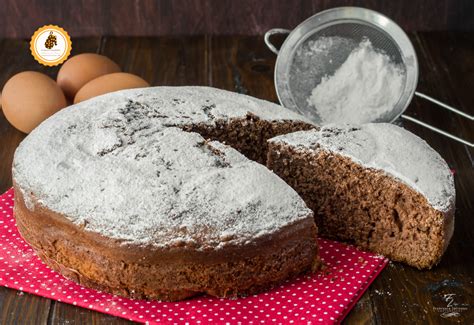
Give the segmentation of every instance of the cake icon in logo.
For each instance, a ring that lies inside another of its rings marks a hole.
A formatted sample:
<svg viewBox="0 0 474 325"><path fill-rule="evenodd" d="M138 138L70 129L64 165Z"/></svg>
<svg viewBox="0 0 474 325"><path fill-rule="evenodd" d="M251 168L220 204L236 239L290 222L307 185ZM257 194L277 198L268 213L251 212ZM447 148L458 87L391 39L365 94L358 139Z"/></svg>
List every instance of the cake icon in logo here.
<svg viewBox="0 0 474 325"><path fill-rule="evenodd" d="M57 38L53 33L53 31L50 31L49 36L47 38L45 42L45 47L48 49L52 49L56 44L57 46Z"/></svg>
<svg viewBox="0 0 474 325"><path fill-rule="evenodd" d="M72 46L71 40L67 32L61 27L54 25L47 25L38 29L31 38L30 47L31 52L36 61L37 61L41 64L48 66L55 66L64 62L70 54Z"/></svg>

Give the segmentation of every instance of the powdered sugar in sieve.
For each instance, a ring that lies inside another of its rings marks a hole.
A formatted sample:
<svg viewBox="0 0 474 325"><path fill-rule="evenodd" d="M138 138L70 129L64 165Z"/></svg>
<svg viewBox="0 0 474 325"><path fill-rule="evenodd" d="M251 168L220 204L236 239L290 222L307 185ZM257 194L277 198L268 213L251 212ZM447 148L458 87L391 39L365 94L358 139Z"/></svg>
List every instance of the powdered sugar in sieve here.
<svg viewBox="0 0 474 325"><path fill-rule="evenodd" d="M280 103L284 106L306 116L317 124L344 123L392 122L401 117L474 148L474 144L411 117L403 114L415 94L459 115L474 121L472 116L416 91L418 76L418 64L415 51L408 37L400 27L388 18L372 10L354 7L342 7L324 11L309 18L292 31L280 29L272 29L265 34L265 41L270 50L278 55L275 70L275 84ZM270 41L270 36L279 33L289 34L279 51Z"/></svg>

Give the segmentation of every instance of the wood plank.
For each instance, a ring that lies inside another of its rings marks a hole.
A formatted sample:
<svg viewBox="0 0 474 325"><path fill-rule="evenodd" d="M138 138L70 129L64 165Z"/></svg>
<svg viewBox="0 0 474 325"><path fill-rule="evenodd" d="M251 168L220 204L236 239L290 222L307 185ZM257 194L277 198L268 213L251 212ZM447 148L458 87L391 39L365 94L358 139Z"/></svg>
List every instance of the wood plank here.
<svg viewBox="0 0 474 325"><path fill-rule="evenodd" d="M117 38L113 37L105 38L100 51L103 54L109 57L120 65L124 71L133 73L142 77L152 85L165 85L172 86L195 85L207 85L205 71L206 61L205 36L194 36L192 37L167 37L145 38Z"/></svg>
<svg viewBox="0 0 474 325"><path fill-rule="evenodd" d="M209 46L209 54L211 58L209 68L209 83L211 86L245 94L275 102L278 101L273 82L273 72L276 56L264 46L262 37L236 36L230 37L219 36L215 37L210 37Z"/></svg>
<svg viewBox="0 0 474 325"><path fill-rule="evenodd" d="M49 318L47 324L57 325L72 324L96 324L101 325L114 324L121 325L130 324L134 324L134 322L126 320L122 318L115 317L110 315L97 312L67 304L55 302L51 308Z"/></svg>
<svg viewBox="0 0 474 325"><path fill-rule="evenodd" d="M345 324L350 324L369 325L376 324L376 316L374 313L374 307L372 301L371 296L367 291L360 299L349 314L346 317L343 322Z"/></svg>
<svg viewBox="0 0 474 325"><path fill-rule="evenodd" d="M474 2L470 0L424 0L412 1L408 0L390 1L338 0L327 1L313 0L301 0L297 2L282 0L263 0L259 1L245 0L238 1L228 0L215 1L211 0L145 0L139 1L117 0L103 0L99 2L92 0L63 1L59 4L54 0L7 0L2 2L2 9L0 13L0 37L17 38L29 38L35 30L45 24L56 24L62 26L74 37L106 35L123 36L150 36L210 34L215 35L261 35L267 30L274 27L293 28L310 16L323 10L340 6L360 6L379 11L396 21L406 30L472 30L474 26Z"/></svg>
<svg viewBox="0 0 474 325"><path fill-rule="evenodd" d="M1 287L0 290L0 320L1 324L9 324L13 325L20 324L45 324L47 323L51 302L51 300L37 296L31 295L18 291Z"/></svg>

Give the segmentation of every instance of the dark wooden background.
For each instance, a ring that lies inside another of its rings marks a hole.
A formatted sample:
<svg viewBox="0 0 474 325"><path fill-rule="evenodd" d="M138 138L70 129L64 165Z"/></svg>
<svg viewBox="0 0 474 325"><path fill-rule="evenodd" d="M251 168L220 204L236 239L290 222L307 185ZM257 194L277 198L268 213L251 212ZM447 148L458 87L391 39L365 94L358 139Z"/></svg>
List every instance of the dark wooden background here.
<svg viewBox="0 0 474 325"><path fill-rule="evenodd" d="M474 30L474 0L301 0L297 1L277 0L102 0L0 0L0 38L29 38L36 29L46 24L57 24L66 29L72 37L113 35L118 36L195 35L199 34L218 35L261 35L267 30L274 27L293 28L305 19L322 10L340 6L360 6L376 10L390 17L408 31L461 30Z"/></svg>
<svg viewBox="0 0 474 325"><path fill-rule="evenodd" d="M277 102L273 82L273 72L275 57L263 44L262 34L269 28L276 27L293 28L306 18L323 9L345 5L365 6L386 14L408 31L420 60L420 76L418 90L433 96L471 114L474 114L474 0L304 0L296 1L274 0L134 0L42 0L0 0L0 89L12 74L25 70L37 70L54 77L59 69L40 66L29 53L29 39L36 29L45 24L57 24L65 28L73 37L73 53L96 52L109 56L125 70L139 75L154 85L207 85L239 92ZM349 324L474 324L474 150L406 121L403 126L423 138L443 156L456 173L457 206L454 237L440 264L431 271L420 271L398 263L391 263L374 282L345 320ZM0 324L128 324L127 321L40 297L0 287ZM474 127L472 123L416 97L409 107L406 113L474 142ZM11 186L11 164L16 146L26 136L9 125L0 108L0 194ZM457 317L443 318L436 308L447 306L441 299L445 293L455 293L455 302L468 308ZM152 36L150 37L121 37L128 36ZM238 34L255 36L232 36Z"/></svg>
<svg viewBox="0 0 474 325"><path fill-rule="evenodd" d="M403 126L423 138L446 159L450 167L456 171L456 222L454 236L440 264L429 271L420 271L399 263L391 263L378 277L351 312L345 322L349 324L474 324L474 150L409 122L404 122ZM73 54L85 52L97 52L110 57L126 71L139 74L153 85L207 85L244 93L272 101L277 101L273 80L275 57L265 46L261 36L190 36L186 37L93 37L74 40ZM453 105L470 114L474 114L474 32L417 32L409 34L419 56L420 66L420 77L418 90ZM0 324L128 324L127 321L44 298L0 287ZM0 40L0 88L13 73L25 70L38 70L54 77L58 69L41 66L34 60L29 52L29 43L27 39ZM414 98L406 113L474 142L474 123L441 109L422 99ZM11 164L16 146L26 136L9 125L0 109L0 193L11 187ZM468 308L457 317L443 318L437 308L446 306L442 299L443 294L455 294L455 303Z"/></svg>

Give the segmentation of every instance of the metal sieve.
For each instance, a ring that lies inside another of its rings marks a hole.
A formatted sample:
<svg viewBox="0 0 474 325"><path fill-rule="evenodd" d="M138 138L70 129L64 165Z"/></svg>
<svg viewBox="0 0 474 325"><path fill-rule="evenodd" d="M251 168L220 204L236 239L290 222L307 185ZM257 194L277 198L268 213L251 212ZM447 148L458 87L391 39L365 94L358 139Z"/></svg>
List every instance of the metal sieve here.
<svg viewBox="0 0 474 325"><path fill-rule="evenodd" d="M280 103L287 108L305 116L320 126L322 122L315 108L308 104L307 100L313 90L321 81L323 77L333 75L336 71L346 60L351 53L363 40L368 39L375 50L388 55L393 62L404 70L404 84L398 100L391 111L374 118L373 122L393 122L401 117L474 148L474 144L446 132L414 118L403 114L414 95L421 97L464 117L474 121L473 116L456 109L424 94L415 91L417 86L418 78L418 63L414 47L405 32L395 23L385 16L377 12L363 8L353 7L340 7L321 12L307 19L291 31L284 29L275 28L266 32L264 40L269 49L277 55L275 70L275 86ZM270 37L275 34L289 34L279 50L271 43ZM318 42L324 46L316 46Z"/></svg>

